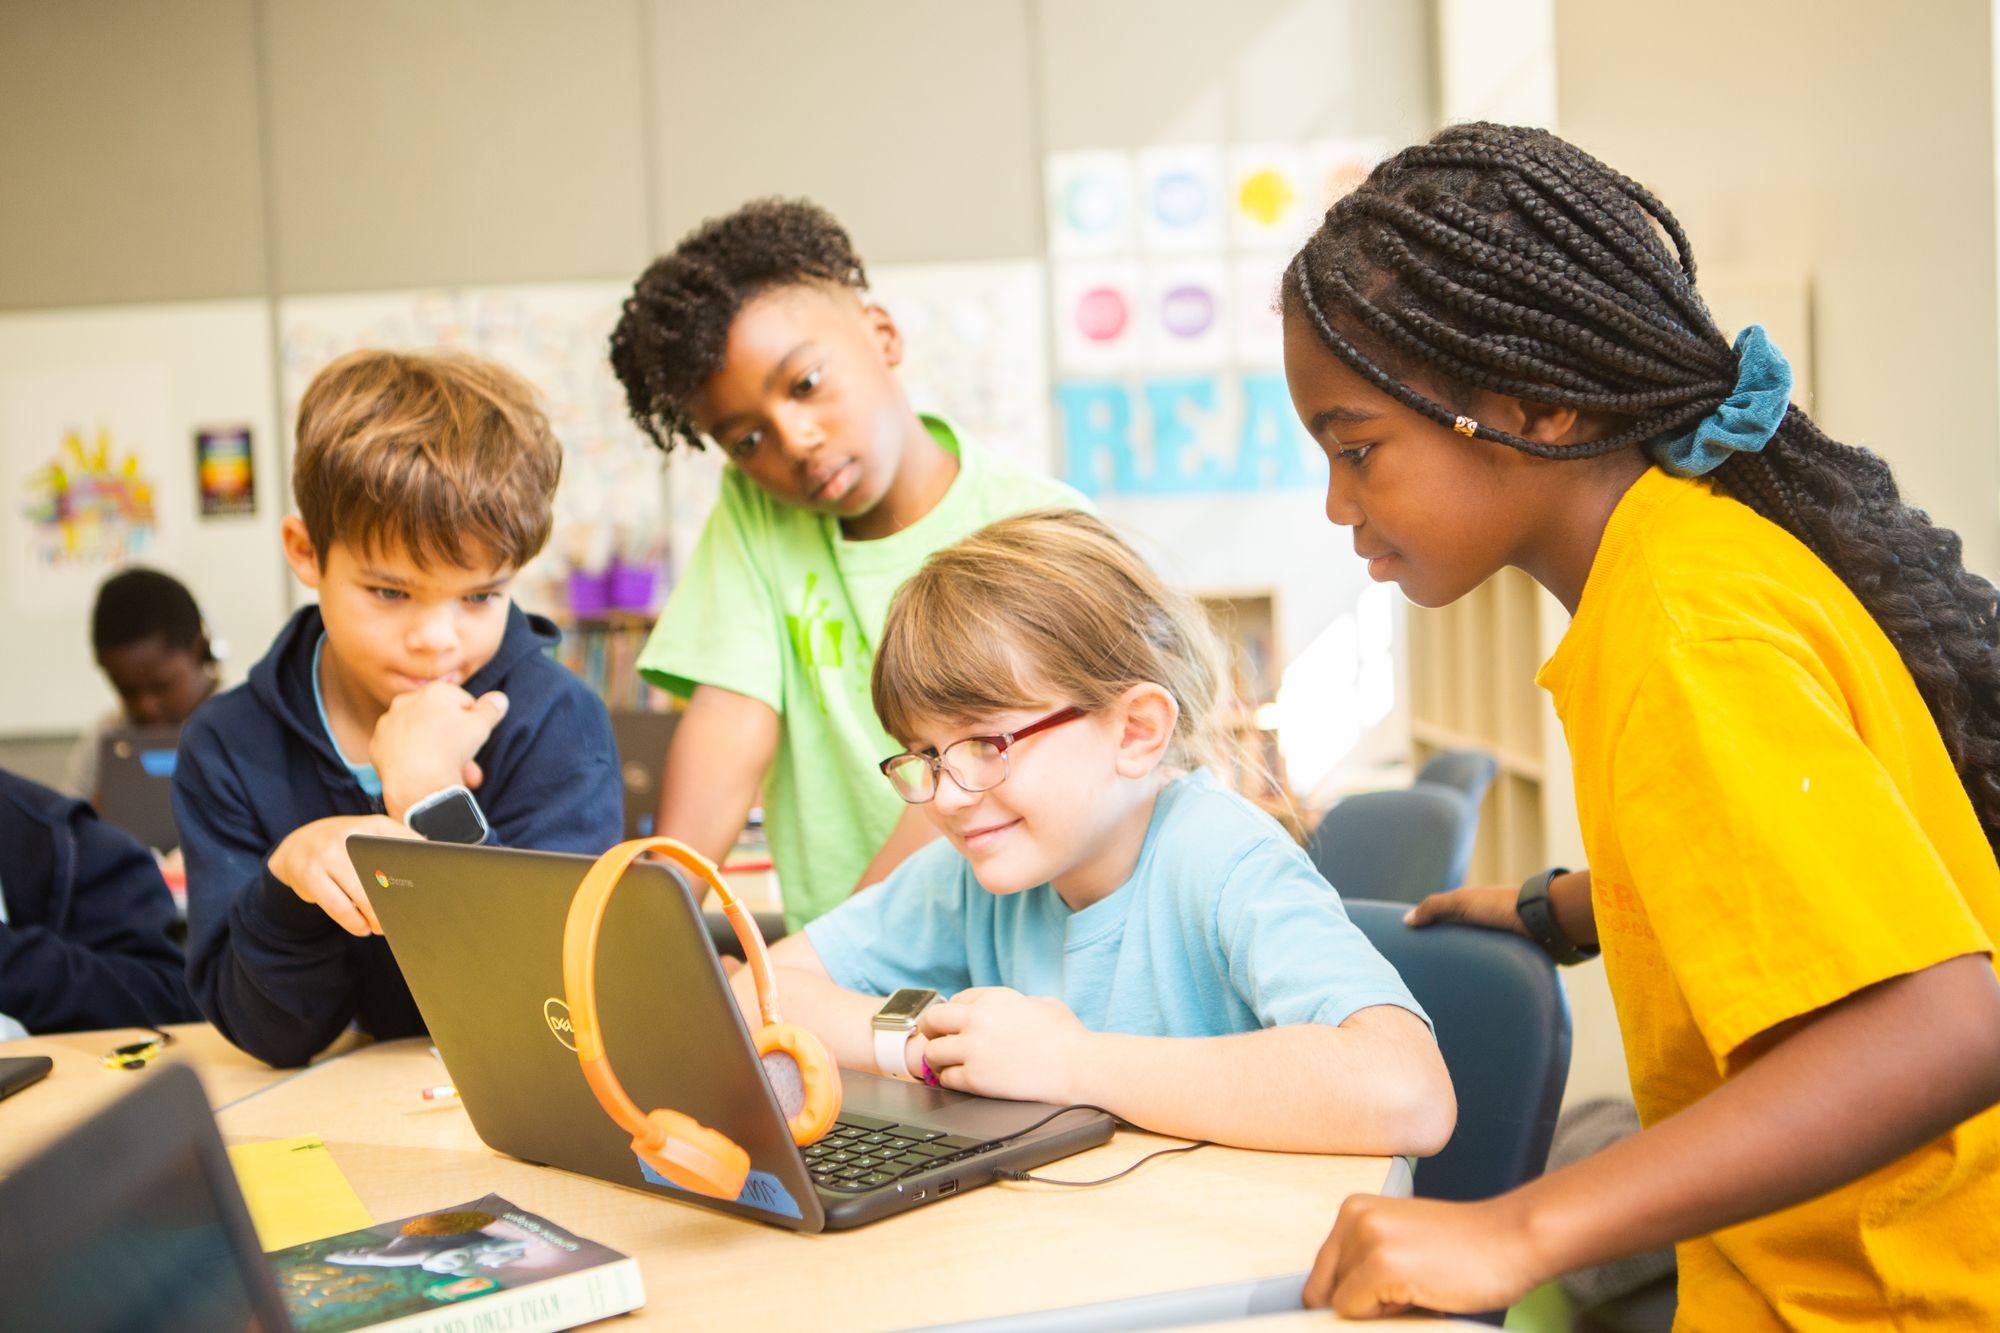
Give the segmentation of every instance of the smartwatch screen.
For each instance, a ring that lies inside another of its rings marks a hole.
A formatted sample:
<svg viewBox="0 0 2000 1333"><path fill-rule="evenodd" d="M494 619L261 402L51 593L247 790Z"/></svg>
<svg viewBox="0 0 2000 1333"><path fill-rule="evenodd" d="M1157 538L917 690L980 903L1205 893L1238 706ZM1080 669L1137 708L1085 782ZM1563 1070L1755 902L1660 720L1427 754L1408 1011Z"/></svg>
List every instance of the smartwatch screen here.
<svg viewBox="0 0 2000 1333"><path fill-rule="evenodd" d="M406 822L415 831L429 841L469 844L480 844L488 834L488 826L476 802L470 793L461 787L450 789L426 800L410 813Z"/></svg>
<svg viewBox="0 0 2000 1333"><path fill-rule="evenodd" d="M938 991L926 988L902 988L891 994L877 1013L877 1017L882 1023L900 1025L913 1022L926 1007L938 998Z"/></svg>

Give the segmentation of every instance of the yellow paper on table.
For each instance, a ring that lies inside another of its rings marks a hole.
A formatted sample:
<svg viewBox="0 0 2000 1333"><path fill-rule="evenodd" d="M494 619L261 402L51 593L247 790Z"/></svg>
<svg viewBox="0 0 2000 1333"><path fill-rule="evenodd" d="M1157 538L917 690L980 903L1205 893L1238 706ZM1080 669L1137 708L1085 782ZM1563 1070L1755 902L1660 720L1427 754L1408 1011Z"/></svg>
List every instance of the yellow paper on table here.
<svg viewBox="0 0 2000 1333"><path fill-rule="evenodd" d="M228 1153L262 1248L267 1252L369 1226L373 1220L319 1136L306 1136L229 1147Z"/></svg>

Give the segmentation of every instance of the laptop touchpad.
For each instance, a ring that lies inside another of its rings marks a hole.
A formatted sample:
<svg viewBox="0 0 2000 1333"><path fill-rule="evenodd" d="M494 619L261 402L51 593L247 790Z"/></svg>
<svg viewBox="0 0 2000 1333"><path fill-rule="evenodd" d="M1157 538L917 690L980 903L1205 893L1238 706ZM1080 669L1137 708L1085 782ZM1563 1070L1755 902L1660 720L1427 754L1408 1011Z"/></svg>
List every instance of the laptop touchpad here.
<svg viewBox="0 0 2000 1333"><path fill-rule="evenodd" d="M991 1139L1018 1133L1050 1113L1051 1107L1041 1104L982 1098L919 1084L843 1071L847 1104L857 1112L903 1123L929 1125L970 1138Z"/></svg>

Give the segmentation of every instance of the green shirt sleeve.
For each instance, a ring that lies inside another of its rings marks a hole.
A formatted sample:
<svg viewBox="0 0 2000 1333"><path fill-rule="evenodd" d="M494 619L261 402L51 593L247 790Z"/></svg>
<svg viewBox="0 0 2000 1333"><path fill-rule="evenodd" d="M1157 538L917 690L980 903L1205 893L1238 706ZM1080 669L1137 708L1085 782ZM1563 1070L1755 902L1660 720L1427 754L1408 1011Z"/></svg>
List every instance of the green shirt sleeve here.
<svg viewBox="0 0 2000 1333"><path fill-rule="evenodd" d="M769 505L733 468L725 472L720 493L685 572L675 586L640 655L637 668L646 680L685 699L698 683L711 685L759 700L782 714L784 710L784 649L773 629L782 622L772 575L761 556L768 543Z"/></svg>

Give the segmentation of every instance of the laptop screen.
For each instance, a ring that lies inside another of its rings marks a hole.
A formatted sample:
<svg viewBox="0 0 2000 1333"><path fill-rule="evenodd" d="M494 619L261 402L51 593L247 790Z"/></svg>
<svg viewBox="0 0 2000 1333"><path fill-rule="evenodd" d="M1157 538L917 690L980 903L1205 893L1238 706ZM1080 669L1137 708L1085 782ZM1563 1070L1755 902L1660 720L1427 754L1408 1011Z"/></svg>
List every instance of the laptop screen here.
<svg viewBox="0 0 2000 1333"><path fill-rule="evenodd" d="M0 1298L0 1330L195 1333L290 1329L198 1081L184 1067L152 1071L138 1090L74 1131L0 1183L0 1272L6 1279Z"/></svg>
<svg viewBox="0 0 2000 1333"><path fill-rule="evenodd" d="M171 780L176 762L180 726L128 727L108 732L99 740L97 810L105 822L122 829L156 851L169 852L180 845L171 804Z"/></svg>

